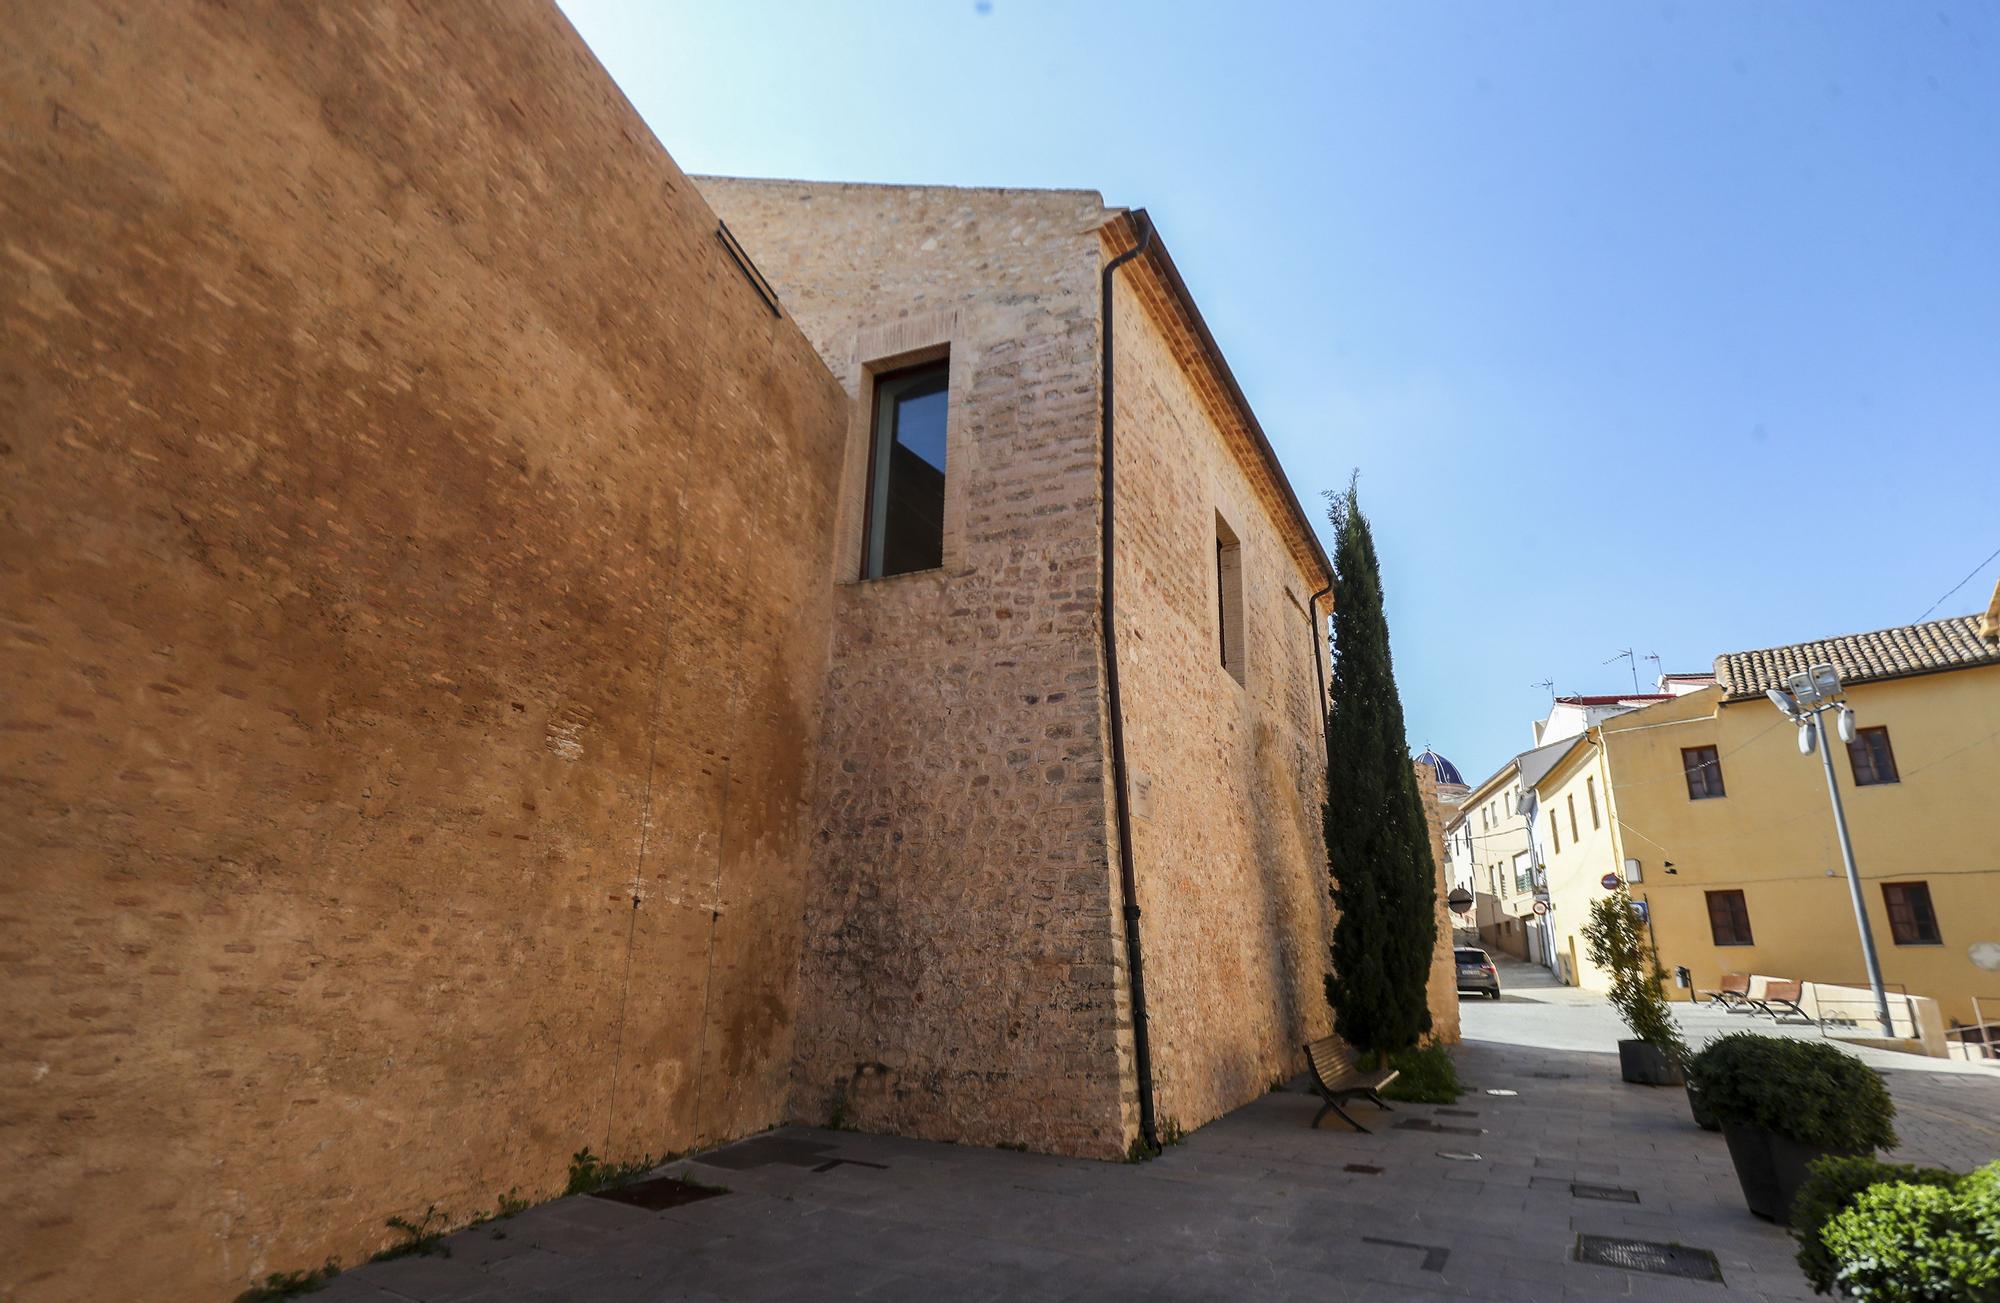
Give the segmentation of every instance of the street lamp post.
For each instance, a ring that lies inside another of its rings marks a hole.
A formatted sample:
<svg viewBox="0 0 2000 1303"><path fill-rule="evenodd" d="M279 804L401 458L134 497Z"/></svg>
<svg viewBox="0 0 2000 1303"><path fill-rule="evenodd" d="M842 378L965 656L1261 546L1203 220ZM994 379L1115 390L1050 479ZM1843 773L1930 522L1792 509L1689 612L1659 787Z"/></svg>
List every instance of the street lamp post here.
<svg viewBox="0 0 2000 1303"><path fill-rule="evenodd" d="M1839 734L1844 743L1854 738L1854 715L1846 703L1836 668L1830 664L1821 664L1787 678L1785 688L1772 687L1766 694L1778 709L1800 726L1799 744L1802 752L1820 751L1849 890L1862 947L1866 971L1883 1036L1894 1039L1895 1031L1888 1008L1876 947L1855 860L1823 720L1823 711L1835 709Z"/></svg>

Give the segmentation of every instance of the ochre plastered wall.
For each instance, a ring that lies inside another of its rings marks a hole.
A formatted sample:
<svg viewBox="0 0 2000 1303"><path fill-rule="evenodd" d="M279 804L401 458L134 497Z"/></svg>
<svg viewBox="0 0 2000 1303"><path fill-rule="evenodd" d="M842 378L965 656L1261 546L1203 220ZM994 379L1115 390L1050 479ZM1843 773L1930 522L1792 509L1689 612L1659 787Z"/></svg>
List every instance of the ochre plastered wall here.
<svg viewBox="0 0 2000 1303"><path fill-rule="evenodd" d="M795 1104L800 1117L925 1137L1108 1157L1123 1153L1132 1132L1134 1091L1118 1056L1126 997L1116 941L1098 604L1096 225L1103 212L1096 194L789 183L702 178L700 184L846 384L853 404L834 591L836 629L817 792ZM944 568L857 583L872 371L943 351L950 353Z"/></svg>
<svg viewBox="0 0 2000 1303"><path fill-rule="evenodd" d="M552 1194L577 1148L623 1158L720 1140L785 1118L803 908L804 813L829 630L832 518L847 408L840 389L790 320L773 317L715 242L715 219L550 4L508 0L466 15L417 5L59 6L14 14L0 62L0 878L0 1297L27 1299L228 1297L261 1273L365 1256L391 1239L384 1217L492 1207L498 1193Z"/></svg>
<svg viewBox="0 0 2000 1303"><path fill-rule="evenodd" d="M1191 1129L1267 1090L1302 1064L1300 1046L1332 1029L1324 988L1332 912L1322 829L1324 746L1316 659L1325 643L1306 606L1328 580L1300 563L1269 473L1219 423L1170 343L1173 318L1157 311L1143 261L1118 274L1114 316L1120 658L1128 756L1134 784L1134 840L1159 1117ZM1222 663L1217 514L1238 541L1245 662L1242 683Z"/></svg>

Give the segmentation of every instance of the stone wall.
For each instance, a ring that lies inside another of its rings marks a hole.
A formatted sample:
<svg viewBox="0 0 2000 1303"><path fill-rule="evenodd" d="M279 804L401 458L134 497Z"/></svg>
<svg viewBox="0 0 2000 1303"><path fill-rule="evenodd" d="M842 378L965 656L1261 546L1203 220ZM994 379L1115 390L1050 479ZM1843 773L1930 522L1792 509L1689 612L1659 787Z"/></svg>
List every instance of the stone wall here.
<svg viewBox="0 0 2000 1303"><path fill-rule="evenodd" d="M1322 829L1324 750L1321 688L1324 642L1306 608L1328 578L1302 559L1272 477L1185 364L1195 346L1152 263L1142 258L1118 273L1114 314L1120 656L1128 756L1135 796L1133 824L1158 1117L1191 1129L1268 1090L1273 1080L1303 1069L1302 1043L1329 1033L1333 1016L1324 994L1333 913ZM1241 600L1232 592L1229 619L1243 624L1241 678L1223 663L1218 529L1235 540Z"/></svg>
<svg viewBox="0 0 2000 1303"><path fill-rule="evenodd" d="M1114 902L1098 616L1098 271L1096 194L701 179L703 188L847 386L852 405L835 590L835 631L817 799L794 1107L809 1121L839 1116L861 1129L1107 1157L1125 1152L1132 1096L1115 1053L1125 988L1115 967ZM873 372L944 352L950 356L944 567L858 583Z"/></svg>
<svg viewBox="0 0 2000 1303"><path fill-rule="evenodd" d="M1455 918L1446 901L1452 886L1444 854L1444 827L1453 808L1440 801L1436 773L1427 764L1416 764L1419 791L1429 832L1434 863L1437 869L1435 910L1438 932L1428 986L1428 1002L1433 1021L1433 1035L1443 1043L1456 1043L1460 1038L1460 1021L1456 982L1453 928Z"/></svg>
<svg viewBox="0 0 2000 1303"><path fill-rule="evenodd" d="M19 1299L228 1297L260 1273L364 1256L392 1238L383 1218L556 1193L573 1150L628 1157L723 1139L784 1119L803 911L804 804L828 643L831 518L847 405L802 334L760 302L715 239L715 219L550 4L503 0L478 14L384 2L337 7L59 5L18 17L0 54L0 639L0 1027L0 1296ZM1088 691L1090 656L1081 651L1033 692ZM1033 791L1064 790L1044 775L1066 743L1035 729ZM1092 865L1096 825L1044 835Z"/></svg>

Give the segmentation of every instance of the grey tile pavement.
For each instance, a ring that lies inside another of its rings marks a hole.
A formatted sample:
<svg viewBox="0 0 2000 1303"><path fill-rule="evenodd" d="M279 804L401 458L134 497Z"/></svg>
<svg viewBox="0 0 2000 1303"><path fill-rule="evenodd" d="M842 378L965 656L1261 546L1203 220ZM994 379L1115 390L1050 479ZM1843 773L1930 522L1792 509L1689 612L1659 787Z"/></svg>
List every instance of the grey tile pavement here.
<svg viewBox="0 0 2000 1303"><path fill-rule="evenodd" d="M669 1165L732 1193L658 1213L590 1197L564 1199L449 1238L452 1255L369 1265L337 1278L318 1303L719 1300L1275 1299L1519 1301L1810 1299L1786 1234L1746 1213L1721 1139L1692 1126L1682 1094L1623 1085L1617 1078L1614 1018L1597 1002L1518 964L1503 975L1507 999L1465 1004L1466 1041L1455 1053L1470 1092L1454 1109L1402 1104L1391 1115L1357 1110L1373 1134L1349 1132L1335 1118L1309 1130L1317 1101L1299 1092L1272 1093L1201 1129L1151 1164L1118 1165L793 1127L778 1132L881 1167L725 1166L696 1159ZM1889 1074L1905 1142L1895 1157L1964 1169L2000 1155L2000 1073L1938 1073L1900 1064ZM1574 1262L1577 1235L1587 1233L1682 1243L1714 1251L1726 1279L1716 1285ZM1638 1203L1577 1198L1569 1181L1634 1190ZM1478 1130L1472 1135L1397 1127L1413 1119ZM1475 1151L1478 1161L1448 1161L1440 1151Z"/></svg>

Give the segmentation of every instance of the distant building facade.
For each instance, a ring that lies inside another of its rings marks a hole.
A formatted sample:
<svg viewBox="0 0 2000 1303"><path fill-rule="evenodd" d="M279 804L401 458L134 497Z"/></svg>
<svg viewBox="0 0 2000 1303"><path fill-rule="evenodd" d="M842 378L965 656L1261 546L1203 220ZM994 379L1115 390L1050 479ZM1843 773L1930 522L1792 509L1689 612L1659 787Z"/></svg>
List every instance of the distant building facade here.
<svg viewBox="0 0 2000 1303"><path fill-rule="evenodd" d="M1763 695L1787 674L1830 662L1840 673L1860 731L1852 745L1835 741L1833 758L1885 980L1893 988L1937 1000L1946 1019L1971 1024L1976 996L1987 1022L2000 1007L2000 860L1996 860L1990 795L2000 789L2000 649L1980 641L1973 615L1717 657L1715 686L1605 722L1579 747L1560 811L1567 834L1567 797L1589 775L1609 792L1616 819L1579 881L1600 870L1633 877L1632 893L1647 904L1664 965L1689 969L1695 988L1710 988L1727 972L1848 986L1866 985L1861 953L1820 759L1798 752L1794 732Z"/></svg>

